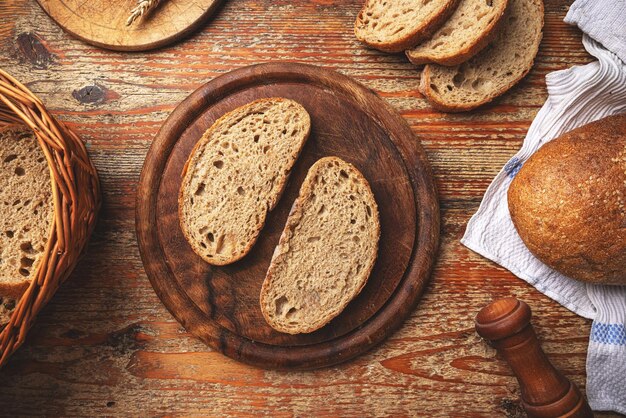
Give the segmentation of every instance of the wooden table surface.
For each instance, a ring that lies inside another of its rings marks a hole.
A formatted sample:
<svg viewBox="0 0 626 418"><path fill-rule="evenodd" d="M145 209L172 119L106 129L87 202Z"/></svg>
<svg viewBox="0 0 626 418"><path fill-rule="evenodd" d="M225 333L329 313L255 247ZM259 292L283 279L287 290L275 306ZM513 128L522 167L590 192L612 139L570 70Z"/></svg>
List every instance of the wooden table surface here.
<svg viewBox="0 0 626 418"><path fill-rule="evenodd" d="M517 384L509 369L474 333L473 319L478 310L494 298L514 295L529 303L535 315L534 323L544 348L557 367L584 390L586 355L590 322L570 312L506 271L458 243L488 184L519 147L532 120L546 98L544 76L549 72L592 61L581 45L581 32L563 23L569 1L546 0L544 38L531 75L494 104L468 114L448 115L433 111L418 92L419 73L402 55L387 55L361 46L354 38L351 27L362 2L355 0L230 0L200 32L175 46L148 53L115 53L91 47L68 36L49 19L34 0L0 0L0 66L28 85L56 115L74 128L86 142L101 177L104 205L96 232L79 267L40 316L25 343L0 373L0 415L109 415L128 416L231 415L311 416L315 415L390 416L522 416ZM134 224L135 192L143 160L157 130L176 105L201 84L231 69L267 61L293 61L317 64L351 76L377 92L404 116L423 143L435 171L442 209L442 244L434 276L421 303L401 329L379 347L349 363L329 369L299 373L260 370L235 362L213 351L185 331L160 303L144 272L137 247Z"/></svg>

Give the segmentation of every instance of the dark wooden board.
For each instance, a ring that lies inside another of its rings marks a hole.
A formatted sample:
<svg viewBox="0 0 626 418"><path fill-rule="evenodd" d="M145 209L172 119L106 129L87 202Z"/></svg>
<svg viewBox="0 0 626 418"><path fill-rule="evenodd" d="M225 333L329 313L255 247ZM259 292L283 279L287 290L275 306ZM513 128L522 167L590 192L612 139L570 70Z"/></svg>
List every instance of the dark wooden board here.
<svg viewBox="0 0 626 418"><path fill-rule="evenodd" d="M223 0L162 0L158 7L130 26L126 25L127 18L137 2L132 0L37 0L41 6L56 23L69 33L86 42L104 48L122 51L143 51L158 48L180 40L199 28L217 9Z"/></svg>
<svg viewBox="0 0 626 418"><path fill-rule="evenodd" d="M213 347L236 359L269 368L314 368L338 363L363 352L389 335L411 311L420 296L434 262L438 243L439 217L436 194L429 166L417 139L402 118L394 112L376 95L349 78L318 67L298 64L265 64L244 68L216 78L199 89L179 105L164 124L154 141L145 162L138 191L137 212L137 232L144 265L155 290L168 309L188 330ZM277 96L291 98L301 103L312 116L312 133L292 173L284 194L276 208L270 214L258 241L249 254L240 261L224 267L209 266L193 252L183 236L178 223L178 195L183 167L193 147L204 131L224 113L258 98ZM258 302L261 285L290 208L309 168L319 157L336 155L356 165L370 182L380 209L381 239L377 262L365 288L331 324L311 334L289 335L276 332L265 323Z"/></svg>

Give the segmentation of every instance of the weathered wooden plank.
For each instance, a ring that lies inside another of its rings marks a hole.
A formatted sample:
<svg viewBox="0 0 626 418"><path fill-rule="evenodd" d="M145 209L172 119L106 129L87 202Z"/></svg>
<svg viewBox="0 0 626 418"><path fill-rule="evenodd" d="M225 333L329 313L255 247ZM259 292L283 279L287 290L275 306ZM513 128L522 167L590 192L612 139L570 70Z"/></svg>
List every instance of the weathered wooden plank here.
<svg viewBox="0 0 626 418"><path fill-rule="evenodd" d="M228 2L202 31L186 41L152 53L127 54L100 50L66 36L32 0L4 0L0 6L0 66L19 77L62 119L68 122L86 141L103 183L104 206L94 239L72 278L58 293L40 317L23 347L0 373L0 415L211 415L253 416L263 412L278 416L338 415L453 416L522 416L517 385L509 370L473 332L473 315L493 298L514 295L531 304L539 337L553 362L583 389L589 322L564 309L506 271L462 246L458 241L490 181L521 144L527 129L546 97L544 78L548 72L590 62L591 58L582 48L580 31L562 23L569 1L546 0L546 31L535 67L523 82L493 104L469 114L447 115L432 110L418 92L419 72L401 55L388 55L362 47L352 36L352 24L361 3L343 0L240 0ZM407 119L427 150L437 179L442 207L442 245L434 276L421 303L403 327L379 348L345 365L321 371L290 373L249 368L210 350L181 327L159 302L143 271L134 234L134 194L145 154L164 119L183 98L209 79L239 67L260 62L289 60L317 64L345 73L379 93Z"/></svg>

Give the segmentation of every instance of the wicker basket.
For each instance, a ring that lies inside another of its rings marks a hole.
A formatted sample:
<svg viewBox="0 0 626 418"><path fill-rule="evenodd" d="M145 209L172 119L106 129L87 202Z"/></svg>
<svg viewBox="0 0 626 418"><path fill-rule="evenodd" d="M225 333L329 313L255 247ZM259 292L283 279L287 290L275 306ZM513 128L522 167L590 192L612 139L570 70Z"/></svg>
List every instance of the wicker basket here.
<svg viewBox="0 0 626 418"><path fill-rule="evenodd" d="M85 146L76 134L63 124L55 120L48 112L39 99L23 85L0 69L0 128L12 124L23 124L33 130L46 158L50 170L54 212L54 220L45 249L30 285L16 305L9 322L0 334L0 367L5 364L8 358L23 342L38 313L46 304L74 268L84 248L93 229L100 204L99 184L96 170L89 158Z"/></svg>

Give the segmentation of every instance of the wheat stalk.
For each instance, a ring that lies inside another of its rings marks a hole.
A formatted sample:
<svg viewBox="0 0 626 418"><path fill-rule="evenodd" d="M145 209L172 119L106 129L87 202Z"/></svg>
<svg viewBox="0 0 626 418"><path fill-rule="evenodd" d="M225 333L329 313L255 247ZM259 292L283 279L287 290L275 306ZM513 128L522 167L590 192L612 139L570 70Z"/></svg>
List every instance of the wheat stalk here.
<svg viewBox="0 0 626 418"><path fill-rule="evenodd" d="M132 9L129 17L126 22L126 26L130 26L134 21L143 16L158 6L161 0L137 0L137 5Z"/></svg>

